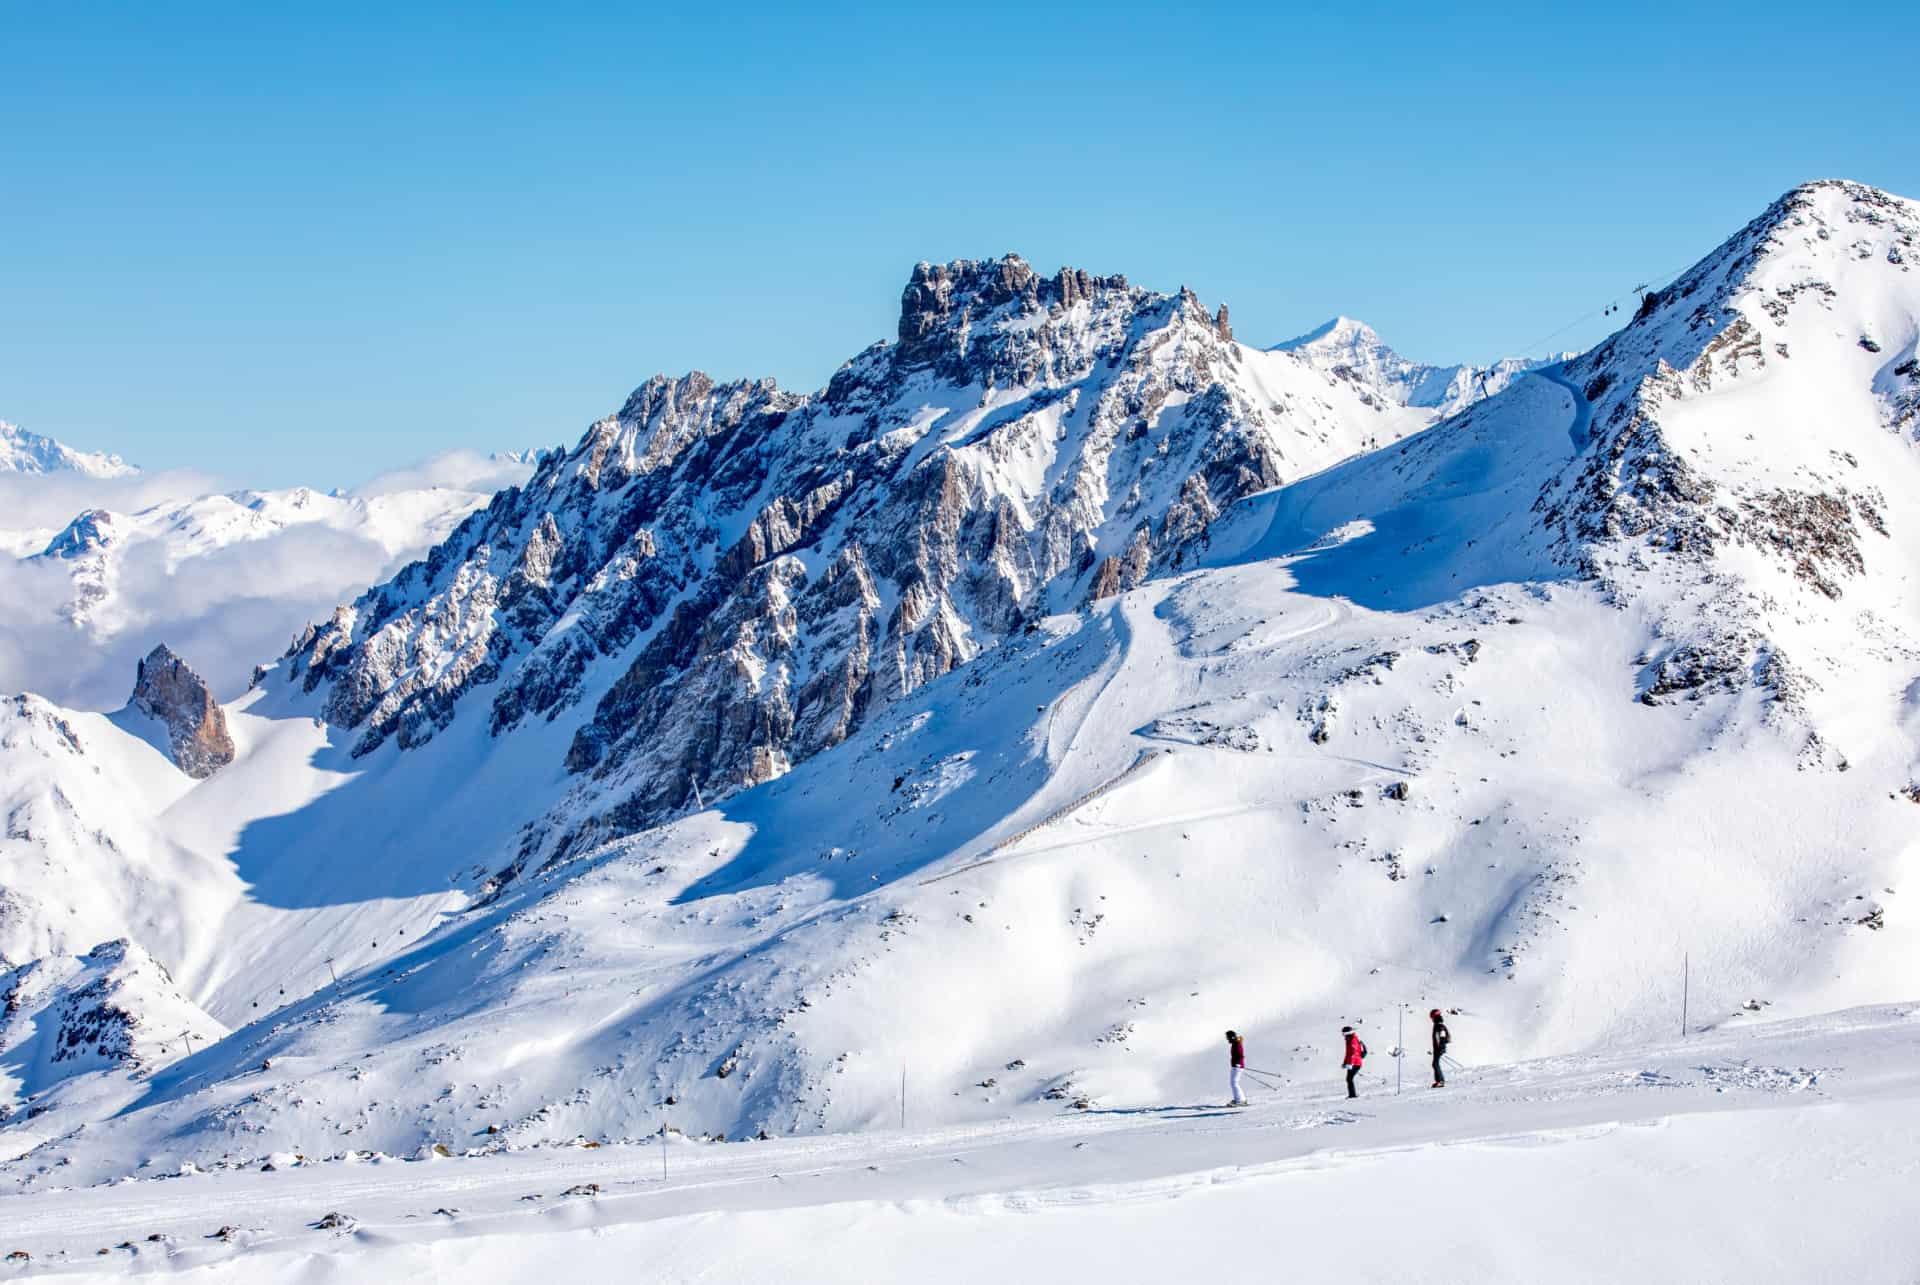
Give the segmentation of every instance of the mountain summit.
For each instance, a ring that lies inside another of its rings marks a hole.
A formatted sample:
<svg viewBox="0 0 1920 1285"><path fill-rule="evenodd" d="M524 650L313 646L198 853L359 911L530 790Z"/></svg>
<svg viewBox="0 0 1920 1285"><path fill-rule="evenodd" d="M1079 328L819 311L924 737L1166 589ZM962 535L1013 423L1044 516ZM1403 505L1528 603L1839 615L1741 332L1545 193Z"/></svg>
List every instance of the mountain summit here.
<svg viewBox="0 0 1920 1285"><path fill-rule="evenodd" d="M1355 382L1400 405L1430 409L1443 416L1457 412L1478 399L1503 390L1521 373L1564 359L1569 353L1542 359L1507 358L1486 366L1464 364L1441 366L1416 363L1395 352L1368 324L1340 315L1309 332L1275 346L1274 351L1284 351L1337 378Z"/></svg>
<svg viewBox="0 0 1920 1285"><path fill-rule="evenodd" d="M789 394L767 380L717 384L702 373L652 378L570 450L549 453L528 485L504 494L437 551L301 638L285 669L365 755L388 743L425 745L482 692L493 734L590 710L563 759L577 796L509 865L571 853L776 776L845 738L876 712L1052 614L1118 593L1187 560L1210 520L1234 501L1423 426L1426 416L1385 403L1287 356L1244 347L1189 291L1167 295L1068 267L1048 277L1012 257L916 266L903 292L897 340L858 354L819 393Z"/></svg>

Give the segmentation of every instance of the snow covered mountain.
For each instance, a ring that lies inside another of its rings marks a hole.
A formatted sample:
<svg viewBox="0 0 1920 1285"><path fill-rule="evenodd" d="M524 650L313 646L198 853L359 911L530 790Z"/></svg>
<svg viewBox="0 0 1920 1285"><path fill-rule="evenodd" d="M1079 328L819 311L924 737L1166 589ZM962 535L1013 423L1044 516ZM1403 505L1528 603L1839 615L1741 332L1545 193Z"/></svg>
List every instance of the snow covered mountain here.
<svg viewBox="0 0 1920 1285"><path fill-rule="evenodd" d="M1432 410L1442 417L1454 414L1481 398L1503 390L1521 374L1565 360L1574 354L1564 352L1544 359L1506 358L1486 366L1465 364L1439 366L1416 363L1395 352L1367 324L1341 315L1305 334L1275 346L1275 351L1286 351L1327 374L1357 383L1395 404Z"/></svg>
<svg viewBox="0 0 1920 1285"><path fill-rule="evenodd" d="M259 1160L264 1154L507 1148L650 1135L664 1122L705 1137L874 1128L898 1118L903 1066L917 1123L1164 1103L1214 1093L1221 1029L1249 1031L1270 1070L1317 1074L1343 1021L1388 1047L1401 1005L1458 1007L1485 1061L1638 1040L1673 1027L1686 955L1696 1023L1718 1026L1908 996L1920 989L1911 810L1920 798L1920 494L1914 412L1920 401L1920 207L1869 188L1831 181L1795 189L1656 296L1616 336L1439 422L1293 354L1246 348L1193 298L1008 260L920 267L905 292L898 341L861 353L820 393L658 378L417 562L319 625L226 714L234 761L196 783L125 720L20 703L0 741L4 953L16 968L127 937L228 1037L141 1078L44 1079L26 1055L0 1048L23 1118L0 1135L26 1185Z"/></svg>
<svg viewBox="0 0 1920 1285"><path fill-rule="evenodd" d="M1188 292L1167 296L1067 268L1049 279L1013 258L918 267L904 293L897 342L862 352L819 393L796 397L765 381L715 385L703 375L652 379L569 453L550 455L529 484L477 517L427 559L338 613L293 650L287 670L366 755L391 738L411 749L443 730L468 692L483 692L492 735L589 709L563 764L581 782L562 814L526 836L507 873L651 824L691 805L775 778L806 757L839 743L871 715L1049 615L1118 593L1182 562L1222 506L1420 427L1420 416L1374 402L1288 357L1245 347Z"/></svg>
<svg viewBox="0 0 1920 1285"><path fill-rule="evenodd" d="M438 488L383 494L370 499L303 489L206 495L129 514L94 508L78 515L36 556L67 564L74 591L61 613L78 625L92 626L97 634L111 634L126 624L129 613L125 580L134 575L178 576L182 566L249 542L268 540L297 528L336 533L374 546L389 564L402 564L440 541L494 492Z"/></svg>
<svg viewBox="0 0 1920 1285"><path fill-rule="evenodd" d="M0 624L0 681L85 707L108 708L124 696L131 665L157 643L165 642L196 659L224 697L240 693L255 663L276 651L314 614L398 569L434 546L499 489L523 481L533 472L533 458L459 453L346 493L326 494L308 488L200 494L148 503L147 487L112 479L74 492L90 504L60 528L0 531L0 552L13 552L21 561L0 568L0 581L14 610Z"/></svg>
<svg viewBox="0 0 1920 1285"><path fill-rule="evenodd" d="M53 439L30 432L16 425L0 419L0 474L44 474L69 472L95 478L111 478L132 476L140 471L113 454L80 452Z"/></svg>

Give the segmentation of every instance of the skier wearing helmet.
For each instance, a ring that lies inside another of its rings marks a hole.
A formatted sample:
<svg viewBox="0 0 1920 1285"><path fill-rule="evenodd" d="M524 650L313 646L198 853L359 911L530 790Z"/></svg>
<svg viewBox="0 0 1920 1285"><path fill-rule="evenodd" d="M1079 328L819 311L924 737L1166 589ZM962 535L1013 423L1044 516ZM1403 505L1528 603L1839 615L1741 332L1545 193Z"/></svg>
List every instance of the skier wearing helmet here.
<svg viewBox="0 0 1920 1285"><path fill-rule="evenodd" d="M1450 1043L1450 1033L1445 1023L1444 1016L1440 1009L1436 1008L1429 1013L1432 1023L1431 1045L1433 1078L1433 1088L1444 1087L1445 1081L1442 1066L1442 1059Z"/></svg>

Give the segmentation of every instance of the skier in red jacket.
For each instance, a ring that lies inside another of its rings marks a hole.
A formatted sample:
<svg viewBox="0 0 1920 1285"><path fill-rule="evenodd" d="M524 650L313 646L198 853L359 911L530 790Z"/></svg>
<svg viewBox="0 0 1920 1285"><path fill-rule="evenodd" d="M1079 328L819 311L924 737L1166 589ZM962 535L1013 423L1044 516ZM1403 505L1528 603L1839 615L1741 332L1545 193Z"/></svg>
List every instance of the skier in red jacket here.
<svg viewBox="0 0 1920 1285"><path fill-rule="evenodd" d="M1243 1038L1236 1032L1229 1029L1225 1034L1230 1053L1230 1106L1243 1106L1248 1105L1241 1088L1241 1075L1245 1065L1245 1055Z"/></svg>
<svg viewBox="0 0 1920 1285"><path fill-rule="evenodd" d="M1367 1052L1366 1046L1351 1026L1343 1026L1342 1031L1345 1042L1345 1050L1343 1063L1346 1073L1347 1097L1354 1098L1358 1097L1355 1083L1355 1079L1361 1068Z"/></svg>

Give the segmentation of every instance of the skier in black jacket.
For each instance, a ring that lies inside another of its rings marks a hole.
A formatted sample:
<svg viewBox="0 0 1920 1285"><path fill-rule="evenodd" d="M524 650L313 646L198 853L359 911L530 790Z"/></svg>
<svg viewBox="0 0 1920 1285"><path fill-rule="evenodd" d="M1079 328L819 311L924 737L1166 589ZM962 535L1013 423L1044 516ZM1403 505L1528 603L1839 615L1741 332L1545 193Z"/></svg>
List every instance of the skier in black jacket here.
<svg viewBox="0 0 1920 1285"><path fill-rule="evenodd" d="M1445 1083L1442 1061L1451 1039L1442 1011L1437 1008L1429 1012L1432 1023L1431 1044L1433 1079L1433 1088L1444 1087Z"/></svg>

